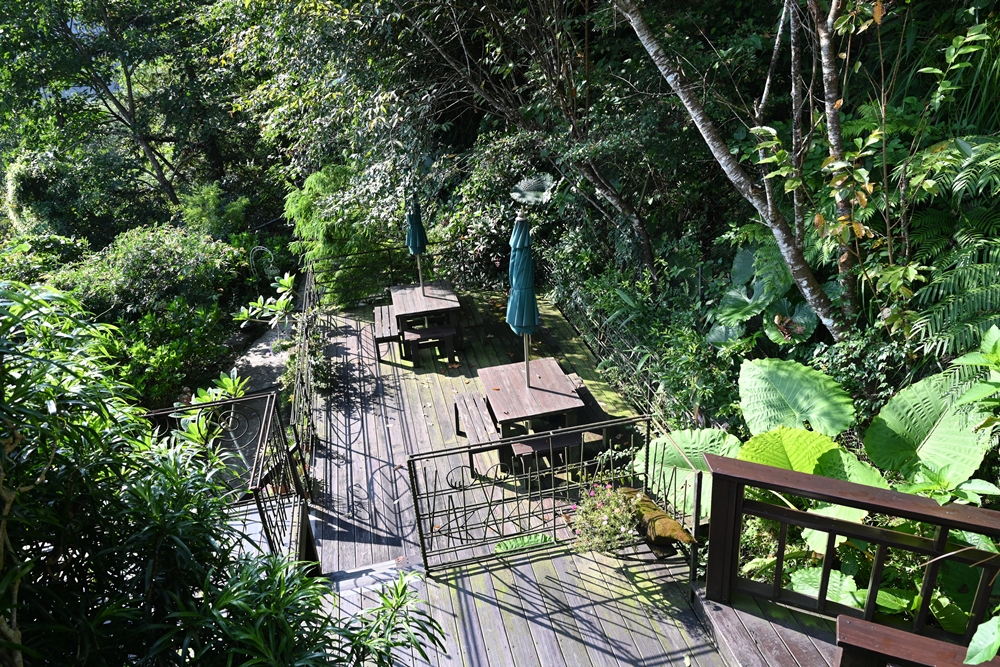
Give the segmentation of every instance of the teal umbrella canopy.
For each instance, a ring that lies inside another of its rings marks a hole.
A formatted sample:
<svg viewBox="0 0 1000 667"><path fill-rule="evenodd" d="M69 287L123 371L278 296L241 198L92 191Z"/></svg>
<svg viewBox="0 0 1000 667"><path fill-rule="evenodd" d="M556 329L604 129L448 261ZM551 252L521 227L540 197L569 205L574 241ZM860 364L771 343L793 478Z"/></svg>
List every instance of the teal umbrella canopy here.
<svg viewBox="0 0 1000 667"><path fill-rule="evenodd" d="M511 287L506 316L506 321L514 332L520 335L530 335L537 331L539 324L539 316L534 286L534 267L528 221L520 216L516 220L510 242L511 250L509 273Z"/></svg>
<svg viewBox="0 0 1000 667"><path fill-rule="evenodd" d="M410 211L406 213L407 229L406 245L408 246L411 255L420 255L425 252L427 243L427 236L422 221L419 202L414 198Z"/></svg>

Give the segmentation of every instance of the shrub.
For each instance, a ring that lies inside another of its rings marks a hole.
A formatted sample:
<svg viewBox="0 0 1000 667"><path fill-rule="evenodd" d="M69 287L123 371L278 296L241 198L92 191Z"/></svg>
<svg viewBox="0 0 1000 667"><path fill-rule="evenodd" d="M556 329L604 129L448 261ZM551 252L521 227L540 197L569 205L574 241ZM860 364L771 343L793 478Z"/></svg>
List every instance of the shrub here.
<svg viewBox="0 0 1000 667"><path fill-rule="evenodd" d="M594 482L589 490L583 496L576 507L576 514L573 521L573 527L577 537L573 550L581 553L591 551L614 553L635 540L635 531L638 519L637 506L643 495L638 494L630 498L620 489L613 488L611 484Z"/></svg>
<svg viewBox="0 0 1000 667"><path fill-rule="evenodd" d="M161 311L147 313L134 322L122 319L119 323L124 339L118 375L136 389L142 404L152 407L168 407L185 386L191 387L203 385L214 376L220 359L226 354L227 348L220 344L228 332L229 324L226 314L214 303L204 306L192 306L184 297L177 297Z"/></svg>
<svg viewBox="0 0 1000 667"><path fill-rule="evenodd" d="M239 252L227 244L182 228L163 225L133 229L118 236L110 246L75 265L54 273L51 280L57 287L71 290L89 309L103 317L136 319L147 313L162 309L179 296L191 304L210 304L234 280L239 260Z"/></svg>
<svg viewBox="0 0 1000 667"><path fill-rule="evenodd" d="M247 207L251 201L245 196L227 202L218 182L197 187L191 194L181 194L181 211L186 226L196 233L208 235L216 239L224 239L236 232L243 226Z"/></svg>
<svg viewBox="0 0 1000 667"><path fill-rule="evenodd" d="M34 235L30 234L11 239L6 249L2 251L3 260L0 264L0 279L9 280L24 283L33 283L42 280L47 274L82 258L90 250L86 240L66 237L52 234Z"/></svg>

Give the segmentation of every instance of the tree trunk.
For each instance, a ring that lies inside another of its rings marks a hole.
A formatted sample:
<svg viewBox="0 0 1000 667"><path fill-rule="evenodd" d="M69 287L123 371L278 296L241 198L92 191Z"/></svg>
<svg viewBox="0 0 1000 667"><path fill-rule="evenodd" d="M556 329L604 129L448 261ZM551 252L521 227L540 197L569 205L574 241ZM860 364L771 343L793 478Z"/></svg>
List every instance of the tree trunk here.
<svg viewBox="0 0 1000 667"><path fill-rule="evenodd" d="M738 192L755 208L776 239L778 247L803 297L836 341L845 340L849 330L838 320L835 308L815 277L795 239L794 234L777 208L769 206L762 188L749 177L732 154L699 100L687 85L678 69L668 57L653 32L645 21L633 0L614 0L615 5L630 22L638 37L662 75L682 103L715 159Z"/></svg>
<svg viewBox="0 0 1000 667"><path fill-rule="evenodd" d="M843 101L840 95L836 50L833 36L834 24L842 9L841 0L833 0L827 15L823 16L816 0L808 0L808 5L814 21L818 38L824 90L824 107L827 125L827 134L830 156L838 162L844 159L843 141L840 119L840 111ZM853 322L858 316L856 265L857 257L847 241L839 245L840 255L838 260L839 280L842 290L842 314L847 322ZM853 222L852 202L839 197L836 203L837 224ZM849 237L852 233L850 228L845 232Z"/></svg>

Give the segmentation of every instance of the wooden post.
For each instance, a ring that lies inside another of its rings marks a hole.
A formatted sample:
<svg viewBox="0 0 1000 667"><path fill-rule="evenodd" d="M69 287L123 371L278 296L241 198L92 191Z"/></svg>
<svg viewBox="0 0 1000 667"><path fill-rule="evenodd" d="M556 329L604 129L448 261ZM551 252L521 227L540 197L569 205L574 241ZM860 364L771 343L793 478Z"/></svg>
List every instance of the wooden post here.
<svg viewBox="0 0 1000 667"><path fill-rule="evenodd" d="M737 573L742 521L742 509L745 486L737 479L714 474L711 507L711 520L709 524L709 549L706 578L706 599L727 605L731 601L733 582Z"/></svg>

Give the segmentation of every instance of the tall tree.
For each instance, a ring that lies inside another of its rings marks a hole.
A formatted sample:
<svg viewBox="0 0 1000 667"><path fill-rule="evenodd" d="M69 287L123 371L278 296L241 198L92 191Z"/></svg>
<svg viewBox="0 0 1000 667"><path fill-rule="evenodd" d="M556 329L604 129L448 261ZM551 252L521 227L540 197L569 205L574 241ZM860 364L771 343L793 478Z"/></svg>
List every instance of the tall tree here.
<svg viewBox="0 0 1000 667"><path fill-rule="evenodd" d="M771 232L798 288L821 322L836 340L843 340L850 330L841 320L829 296L825 293L805 257L801 242L779 206L773 191L773 184L767 179L749 175L731 150L691 84L685 78L677 61L668 54L657 35L646 21L638 5L632 0L614 0L614 5L628 20L655 65L681 103L715 159L739 194L752 205Z"/></svg>

